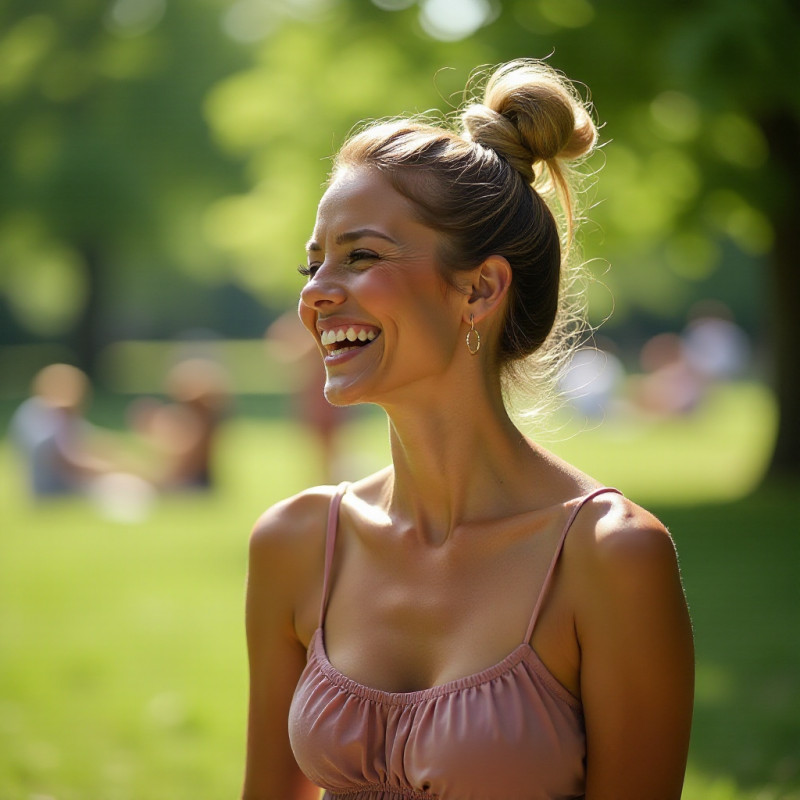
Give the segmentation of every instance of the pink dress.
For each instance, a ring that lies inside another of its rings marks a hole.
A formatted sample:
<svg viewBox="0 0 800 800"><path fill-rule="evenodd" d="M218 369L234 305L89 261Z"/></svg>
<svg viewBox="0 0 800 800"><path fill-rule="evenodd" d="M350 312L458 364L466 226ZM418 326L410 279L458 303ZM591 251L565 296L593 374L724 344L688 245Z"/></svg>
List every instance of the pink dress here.
<svg viewBox="0 0 800 800"><path fill-rule="evenodd" d="M582 506L600 493L618 490L603 488L577 499L561 535L526 632L520 644L501 662L476 674L424 690L405 693L385 692L359 684L338 671L326 657L323 626L329 593L339 505L347 486L342 484L332 500L328 522L323 598L319 625L309 645L307 664L297 684L290 711L289 733L296 761L309 779L326 790L325 799L370 800L575 800L583 797L585 781L585 731L581 703L552 676L529 644L569 528Z"/></svg>

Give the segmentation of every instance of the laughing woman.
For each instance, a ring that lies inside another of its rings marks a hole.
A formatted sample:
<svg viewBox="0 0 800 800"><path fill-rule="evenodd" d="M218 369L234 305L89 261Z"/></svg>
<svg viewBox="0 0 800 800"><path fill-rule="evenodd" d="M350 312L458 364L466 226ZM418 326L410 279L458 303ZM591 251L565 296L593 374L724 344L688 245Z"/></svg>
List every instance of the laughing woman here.
<svg viewBox="0 0 800 800"><path fill-rule="evenodd" d="M672 541L662 524L646 511L523 436L509 417L504 398L522 379L538 383L569 337L567 253L575 228L567 162L591 153L597 133L584 104L566 79L539 61L516 61L498 68L486 84L484 101L464 108L458 130L409 119L373 125L352 136L338 154L310 241L299 315L317 344L326 372L325 397L333 404L377 403L388 415L392 462L385 470L353 483L310 489L269 509L252 534L247 603L247 630L251 672L247 759L243 796L247 800L298 800L318 797L381 800L429 798L444 800L675 800L681 796L694 696L692 635Z"/></svg>

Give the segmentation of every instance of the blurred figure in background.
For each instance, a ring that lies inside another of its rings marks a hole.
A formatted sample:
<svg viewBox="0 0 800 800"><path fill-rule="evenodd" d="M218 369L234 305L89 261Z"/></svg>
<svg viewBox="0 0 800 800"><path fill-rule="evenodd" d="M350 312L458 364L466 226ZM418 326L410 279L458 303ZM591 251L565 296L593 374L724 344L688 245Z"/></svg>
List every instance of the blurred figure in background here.
<svg viewBox="0 0 800 800"><path fill-rule="evenodd" d="M143 437L149 448L152 465L145 476L157 489L172 490L194 489L207 490L213 487L213 462L214 448L219 428L226 416L230 405L230 395L227 375L218 363L206 358L190 358L177 363L169 372L166 379L166 389L170 402L164 403L151 398L142 398L134 403L129 412L129 419L132 429Z"/></svg>
<svg viewBox="0 0 800 800"><path fill-rule="evenodd" d="M101 432L88 422L83 415L89 403L91 388L87 375L75 366L56 362L39 371L33 380L31 397L22 403L13 416L9 428L9 435L24 463L30 492L36 498L73 494L84 491L94 480L112 469L111 449L108 442L104 442Z"/></svg>
<svg viewBox="0 0 800 800"><path fill-rule="evenodd" d="M730 311L721 303L705 302L693 309L689 322L681 334L666 332L655 335L645 343L640 354L640 364L644 373L631 381L631 393L633 401L641 410L656 416L679 416L694 412L717 383L742 377L746 371L750 360L750 342L744 331L732 321Z"/></svg>
<svg viewBox="0 0 800 800"><path fill-rule="evenodd" d="M747 370L751 359L751 346L748 336L741 327L734 322L732 312L721 302L705 301L692 308L689 316L690 320L683 334L686 349L687 359L696 371L709 381L724 381L742 377Z"/></svg>
<svg viewBox="0 0 800 800"><path fill-rule="evenodd" d="M598 347L585 347L577 350L570 360L569 365L559 382L559 389L573 407L589 419L603 419L617 411L622 390L626 377L625 369L620 359L606 347L602 349Z"/></svg>
<svg viewBox="0 0 800 800"><path fill-rule="evenodd" d="M705 390L704 381L687 357L686 347L681 335L665 332L654 336L644 344L640 354L640 364L644 373L631 381L632 397L638 408L649 414L666 417L683 415L694 411L704 396Z"/></svg>

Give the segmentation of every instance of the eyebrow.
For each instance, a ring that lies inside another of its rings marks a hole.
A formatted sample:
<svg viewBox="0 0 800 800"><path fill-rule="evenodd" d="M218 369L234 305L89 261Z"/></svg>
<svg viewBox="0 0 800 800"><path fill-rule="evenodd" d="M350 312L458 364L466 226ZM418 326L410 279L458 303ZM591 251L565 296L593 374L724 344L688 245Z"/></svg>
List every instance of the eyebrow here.
<svg viewBox="0 0 800 800"><path fill-rule="evenodd" d="M379 238L394 244L398 243L390 236L374 229L366 228L346 232L339 235L335 238L335 243L339 245L355 241L359 239L368 237ZM313 240L310 240L305 247L308 252L318 252L322 250L322 246Z"/></svg>

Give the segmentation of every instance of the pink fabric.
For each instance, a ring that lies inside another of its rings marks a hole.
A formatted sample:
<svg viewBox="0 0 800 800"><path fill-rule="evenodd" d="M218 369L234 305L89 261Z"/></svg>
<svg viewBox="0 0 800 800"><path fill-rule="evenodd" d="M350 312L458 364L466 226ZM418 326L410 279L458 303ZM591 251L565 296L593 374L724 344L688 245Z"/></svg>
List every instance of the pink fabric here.
<svg viewBox="0 0 800 800"><path fill-rule="evenodd" d="M307 665L300 678L290 710L289 733L296 760L308 778L326 790L325 797L353 800L398 800L409 798L451 800L573 800L583 797L585 778L585 734L581 705L548 671L529 643L569 528L581 507L598 494L616 489L602 488L578 500L564 528L534 610L525 639L501 663L473 675L417 692L391 693L366 687L344 676L329 661L325 652L324 627L339 505L347 485L342 485L333 499L329 515L323 599L319 625L309 645Z"/></svg>

